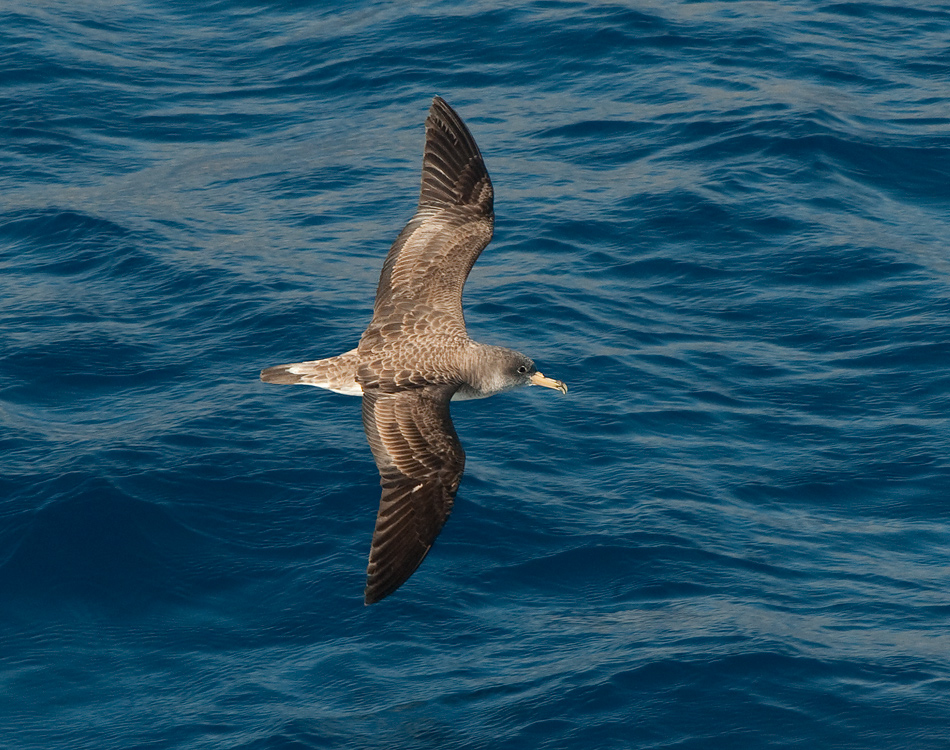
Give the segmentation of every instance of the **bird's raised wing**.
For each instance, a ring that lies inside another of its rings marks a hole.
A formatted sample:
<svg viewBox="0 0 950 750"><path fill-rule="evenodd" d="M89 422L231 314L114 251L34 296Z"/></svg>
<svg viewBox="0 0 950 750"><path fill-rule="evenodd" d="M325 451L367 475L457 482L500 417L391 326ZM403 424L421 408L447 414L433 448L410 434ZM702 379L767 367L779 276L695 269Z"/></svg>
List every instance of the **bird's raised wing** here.
<svg viewBox="0 0 950 750"><path fill-rule="evenodd" d="M363 337L373 345L405 328L457 335L466 335L461 300L464 283L478 256L491 239L493 230L493 188L479 149L463 121L443 99L435 97L427 118L420 198L416 213L396 239L384 263L378 286L373 320Z"/></svg>
<svg viewBox="0 0 950 750"><path fill-rule="evenodd" d="M455 387L426 386L387 394L371 387L363 395L363 425L381 477L382 494L368 563L365 602L370 605L389 595L405 582L422 562L450 514L464 467L464 453L449 416L449 402Z"/></svg>

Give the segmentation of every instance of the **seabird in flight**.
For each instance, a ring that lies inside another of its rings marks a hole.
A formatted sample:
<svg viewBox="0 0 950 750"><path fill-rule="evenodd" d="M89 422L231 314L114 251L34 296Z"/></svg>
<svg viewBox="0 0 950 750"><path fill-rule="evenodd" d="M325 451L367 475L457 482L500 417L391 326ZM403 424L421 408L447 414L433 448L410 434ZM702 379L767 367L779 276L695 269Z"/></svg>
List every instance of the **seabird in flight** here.
<svg viewBox="0 0 950 750"><path fill-rule="evenodd" d="M464 452L450 418L449 401L485 397L521 386L538 385L567 393L567 385L538 373L533 360L514 350L475 342L467 336L462 307L462 289L472 266L493 235L493 187L478 147L463 121L441 97L435 97L427 118L420 200L415 214L396 239L383 263L372 319L355 349L331 358L270 367L262 371L261 379L267 383L312 385L344 394L362 396L363 426L381 477L382 494L368 563L365 604L375 603L392 593L410 577L427 554L450 513L464 468Z"/></svg>

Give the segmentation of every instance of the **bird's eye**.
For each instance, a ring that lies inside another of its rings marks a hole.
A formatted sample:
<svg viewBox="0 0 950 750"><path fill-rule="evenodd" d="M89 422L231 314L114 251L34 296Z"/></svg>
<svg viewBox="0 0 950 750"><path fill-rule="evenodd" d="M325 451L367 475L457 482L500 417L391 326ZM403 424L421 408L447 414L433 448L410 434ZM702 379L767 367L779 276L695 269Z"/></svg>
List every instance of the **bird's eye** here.
<svg viewBox="0 0 950 750"><path fill-rule="evenodd" d="M519 374L525 374L529 371L528 370L527 366L523 365L520 365L517 370Z"/></svg>

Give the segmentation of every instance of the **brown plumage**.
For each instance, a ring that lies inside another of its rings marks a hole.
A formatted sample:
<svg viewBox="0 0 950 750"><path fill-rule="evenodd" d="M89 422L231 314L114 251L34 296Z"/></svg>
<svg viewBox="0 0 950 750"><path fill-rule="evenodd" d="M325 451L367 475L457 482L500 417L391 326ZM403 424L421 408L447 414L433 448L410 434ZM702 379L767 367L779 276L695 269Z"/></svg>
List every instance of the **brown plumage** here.
<svg viewBox="0 0 950 750"><path fill-rule="evenodd" d="M529 358L513 350L476 343L466 333L461 301L463 285L478 256L491 239L493 228L493 188L479 149L462 120L442 98L435 97L427 119L420 199L416 213L398 236L383 264L371 321L356 348L337 357L266 368L261 374L262 381L283 384L308 384L363 398L363 426L380 474L382 491L368 567L365 601L369 605L389 595L411 576L428 552L451 511L464 467L464 452L450 419L449 402L454 399L479 398L523 385L540 385L566 392L565 384L540 375Z"/></svg>

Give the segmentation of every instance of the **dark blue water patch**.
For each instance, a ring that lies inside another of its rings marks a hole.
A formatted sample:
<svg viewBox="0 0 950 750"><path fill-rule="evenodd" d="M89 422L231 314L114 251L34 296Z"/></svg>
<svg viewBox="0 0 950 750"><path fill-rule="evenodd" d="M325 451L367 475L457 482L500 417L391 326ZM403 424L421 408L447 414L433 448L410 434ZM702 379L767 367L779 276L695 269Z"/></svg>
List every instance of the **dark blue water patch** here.
<svg viewBox="0 0 950 750"><path fill-rule="evenodd" d="M937 489L948 477L946 466L934 471L925 470L930 461L889 462L884 454L878 462L859 455L845 447L823 466L813 467L804 462L800 464L789 463L780 473L773 473L770 482L755 481L744 483L735 489L736 496L757 504L767 503L812 506L840 512L846 509L870 518L944 518L948 515L945 503L927 501L928 492L920 493L910 488L909 479L916 483L926 476L930 489Z"/></svg>
<svg viewBox="0 0 950 750"><path fill-rule="evenodd" d="M848 17L873 18L890 18L919 20L923 19L938 20L946 22L950 21L950 14L945 9L938 6L928 7L883 3L832 3L822 6L818 10L823 13L835 14Z"/></svg>
<svg viewBox="0 0 950 750"><path fill-rule="evenodd" d="M650 53L668 54L672 50L704 46L705 40L693 34L688 26L672 24L660 15L651 15L625 8L607 6L599 9L585 8L573 19L574 23L563 23L575 14L567 13L549 23L544 35L547 48L561 51L568 71L575 71L607 61L623 61L625 56L635 53L647 56L645 61L651 61Z"/></svg>
<svg viewBox="0 0 950 750"><path fill-rule="evenodd" d="M929 136L922 145L919 138L905 140L891 135L883 145L880 138L874 139L864 130L858 131L822 109L807 114L791 113L785 117L758 118L751 120L740 118L692 120L672 126L667 138L672 141L691 143L690 147L669 155L671 159L720 161L725 157L754 157L760 160L776 159L778 164L809 164L809 177L847 175L859 181L902 196L938 201L947 191L941 176L945 171L946 149L941 136Z"/></svg>
<svg viewBox="0 0 950 750"><path fill-rule="evenodd" d="M599 140L617 138L625 138L641 134L650 127L646 122L628 120L586 120L568 125L550 128L540 131L533 135L540 138L562 138L568 141L581 141L588 147L590 138Z"/></svg>
<svg viewBox="0 0 950 750"><path fill-rule="evenodd" d="M71 389L74 394L91 387L118 388L142 384L174 373L175 368L167 364L156 368L154 361L157 347L145 341L122 340L101 334L86 334L80 333L63 340L45 343L41 346L22 346L8 361L5 373L9 382L16 382L23 386L29 385L37 395L44 392L49 393L62 388Z"/></svg>
<svg viewBox="0 0 950 750"><path fill-rule="evenodd" d="M507 587L520 590L533 597L559 597L567 593L590 600L597 599L613 603L628 602L633 598L670 600L690 596L701 596L709 591L707 586L693 580L679 578L677 567L668 564L680 557L681 552L664 556L656 546L639 544L628 546L589 545L493 570L490 575L484 577L486 587L500 586L499 576L508 580Z"/></svg>
<svg viewBox="0 0 950 750"><path fill-rule="evenodd" d="M11 262L16 256L20 271L38 271L59 275L80 274L94 269L100 264L114 264L114 254L130 248L133 244L131 231L108 220L67 210L51 210L5 214L0 221L0 237L10 243L10 249L15 255L9 256Z"/></svg>
<svg viewBox="0 0 950 750"><path fill-rule="evenodd" d="M217 142L242 139L250 134L275 128L274 118L269 115L249 115L245 114L213 115L187 114L180 113L173 115L143 115L133 119L134 131L137 138L150 142L191 143L207 141Z"/></svg>
<svg viewBox="0 0 950 750"><path fill-rule="evenodd" d="M495 241L499 247L509 248L512 252L528 254L536 254L552 262L566 256L573 258L577 251L576 246L568 239L559 237L556 231L551 231L542 236L524 236L519 232L502 230L496 230Z"/></svg>
<svg viewBox="0 0 950 750"><path fill-rule="evenodd" d="M668 726L666 737L673 740L671 747L692 748L705 747L728 748L746 747L750 742L785 747L801 747L793 738L803 732L835 746L861 748L871 735L854 735L854 724L874 723L873 736L883 736L893 741L905 736L904 727L913 712L897 704L877 714L867 705L866 690L892 676L894 669L771 651L761 647L752 653L721 657L705 663L671 659L622 672L605 684L590 688L579 686L565 695L564 700L575 700L600 706L608 712L619 696L642 695L645 699L644 716ZM716 716L706 708L709 694L730 693L725 714ZM673 714L666 706L684 701L698 707L686 717ZM747 691L722 686L745 684L754 674L768 675ZM818 682L823 687L813 693L803 686ZM633 739L643 741L653 739L634 730ZM923 735L933 741L935 726ZM926 706L926 700L914 702Z"/></svg>
<svg viewBox="0 0 950 750"><path fill-rule="evenodd" d="M199 562L202 551L208 549L178 524L160 506L135 500L118 491L111 483L92 476L71 473L47 483L46 503L20 522L19 532L6 535L5 546L13 550L0 565L0 585L8 604L26 599L52 606L64 599L96 600L120 609L152 603L157 599L180 599L199 588L214 585L208 567ZM219 584L227 577L219 570Z"/></svg>
<svg viewBox="0 0 950 750"><path fill-rule="evenodd" d="M613 222L586 217L582 219L566 218L556 222L544 228L544 236L555 241L585 246L595 241L600 245L605 241L618 246L626 246L629 239L625 233L624 228Z"/></svg>
<svg viewBox="0 0 950 750"><path fill-rule="evenodd" d="M545 143L543 149L535 145L535 151L542 151L548 157L555 156L560 160L568 161L593 169L611 169L618 164L634 162L649 156L657 150L657 144L643 135L652 128L644 122L621 120L587 120L566 126L551 128L536 133L535 137L556 143Z"/></svg>
<svg viewBox="0 0 950 750"><path fill-rule="evenodd" d="M70 158L82 144L82 140L68 132L60 131L52 131L47 127L41 127L26 118L19 118L8 117L3 128L10 143L8 147L10 153L14 153L22 157L37 156ZM27 173L18 170L16 174L22 178L27 177ZM8 99L7 106L13 105Z"/></svg>
<svg viewBox="0 0 950 750"><path fill-rule="evenodd" d="M236 481L237 465L224 475L213 467L211 472L189 469L197 479L184 493L174 467L108 482L83 472L69 472L53 480L42 478L37 484L38 495L49 500L40 508L28 509L30 497L22 496L16 501L24 507L4 535L4 549L11 551L0 568L0 586L10 607L51 612L78 604L127 617L138 611L171 606L197 609L207 612L209 607L221 613L247 611L249 599L259 603L254 608L267 624L268 641L276 637L298 640L312 630L313 613L286 605L289 601L313 598L315 606L340 592L351 592L353 605L360 604L364 560L379 486L368 494L369 505L357 520L352 492L324 494L329 505L314 498L322 484L318 473L312 476L307 489L289 497L275 498L272 481ZM338 546L329 542L342 536L356 539L355 555L341 557ZM217 639L222 631L210 620L203 637ZM365 539L350 532L352 524L365 527ZM101 459L106 465L118 457L114 451ZM191 459L183 456L180 466L187 467ZM334 502L347 512L337 514Z"/></svg>
<svg viewBox="0 0 950 750"><path fill-rule="evenodd" d="M369 170L342 163L335 163L331 165L314 165L309 167L305 173L283 178L270 183L267 189L285 198L307 197L325 192L334 192L362 184L373 175ZM323 223L328 219L323 219L317 214L308 214L301 216L301 226L309 226Z"/></svg>
<svg viewBox="0 0 950 750"><path fill-rule="evenodd" d="M359 36L339 45L343 55L322 62L294 79L294 84L305 90L315 89L330 97L347 98L354 90L376 97L386 97L410 88L425 87L429 92L448 91L464 87L490 86L497 82L498 76L490 72L492 68L468 62L470 50L457 44L444 45L434 41L439 37L423 34L395 48L384 47L374 52L366 52ZM431 59L442 60L439 66L432 66ZM419 23L415 18L407 23Z"/></svg>
<svg viewBox="0 0 950 750"><path fill-rule="evenodd" d="M618 264L615 258L605 255L595 261L596 266L602 269L596 276L612 279L623 278L636 281L638 286L657 288L665 284L677 285L683 283L705 284L729 278L731 275L726 268L718 268L692 261L686 258L678 258L667 255L647 257Z"/></svg>
<svg viewBox="0 0 950 750"><path fill-rule="evenodd" d="M908 281L916 281L922 268L917 264L908 262L903 258L884 255L879 251L865 247L844 245L830 246L818 241L806 244L796 243L788 248L785 257L777 258L768 276L776 283L822 287L827 285L836 287L863 286L870 292L877 292L879 287L872 286L869 282L885 281L896 286L900 285L903 277Z"/></svg>
<svg viewBox="0 0 950 750"><path fill-rule="evenodd" d="M908 370L914 371L929 370L942 371L950 364L950 344L933 342L900 344L896 339L892 339L889 346L885 349L872 353L853 354L839 361L847 366L862 369L872 369L879 372L889 369L909 376Z"/></svg>
<svg viewBox="0 0 950 750"><path fill-rule="evenodd" d="M950 193L945 177L950 165L947 144L938 142L931 146L888 144L855 141L850 138L825 135L813 135L794 139L773 139L765 148L766 154L803 160L808 158L833 160L837 172L901 197L929 201L944 201Z"/></svg>
<svg viewBox="0 0 950 750"><path fill-rule="evenodd" d="M677 189L671 192L661 194L639 192L627 201L642 216L632 236L640 243L647 246L659 243L688 243L692 247L721 247L719 254L726 258L725 249L734 250L762 242L762 235L756 231L759 225L765 225L771 235L776 229L789 230L793 229L786 218L775 222L771 218L758 215L738 217L733 208L723 203L691 190Z"/></svg>

